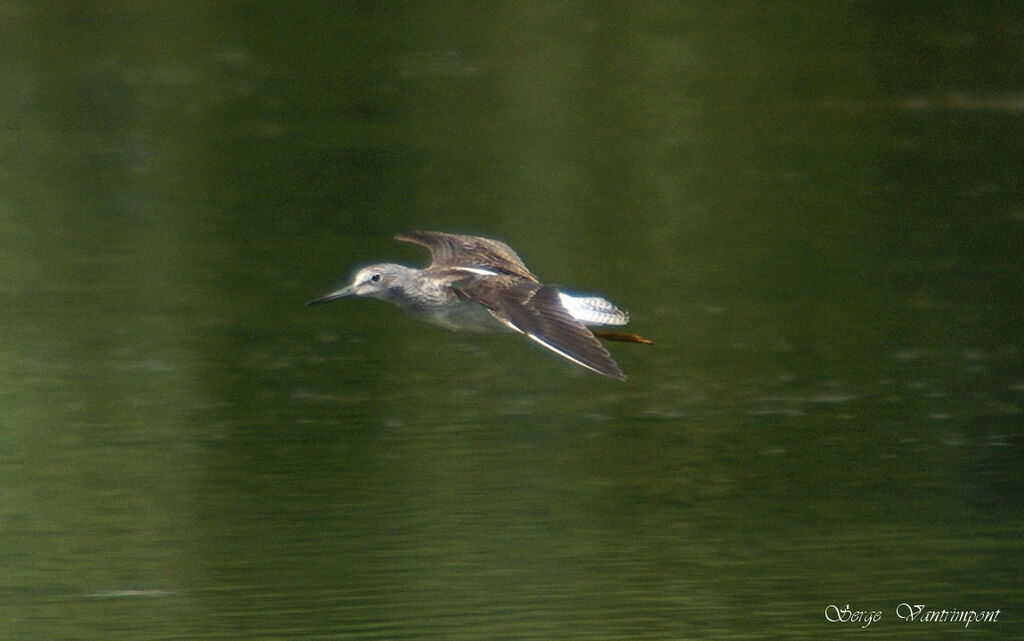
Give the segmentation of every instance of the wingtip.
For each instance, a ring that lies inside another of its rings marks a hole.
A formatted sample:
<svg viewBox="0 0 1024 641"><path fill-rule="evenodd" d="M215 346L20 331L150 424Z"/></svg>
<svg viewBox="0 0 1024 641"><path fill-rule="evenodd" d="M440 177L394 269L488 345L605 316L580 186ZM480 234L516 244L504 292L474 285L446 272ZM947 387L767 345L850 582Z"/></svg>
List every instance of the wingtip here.
<svg viewBox="0 0 1024 641"><path fill-rule="evenodd" d="M617 362L616 364L613 359L611 363L612 367L605 371L598 372L605 376L624 383L628 378L624 372L619 368Z"/></svg>
<svg viewBox="0 0 1024 641"><path fill-rule="evenodd" d="M584 368L602 376L619 382L626 382L628 378L625 373L618 369L599 369L585 365Z"/></svg>

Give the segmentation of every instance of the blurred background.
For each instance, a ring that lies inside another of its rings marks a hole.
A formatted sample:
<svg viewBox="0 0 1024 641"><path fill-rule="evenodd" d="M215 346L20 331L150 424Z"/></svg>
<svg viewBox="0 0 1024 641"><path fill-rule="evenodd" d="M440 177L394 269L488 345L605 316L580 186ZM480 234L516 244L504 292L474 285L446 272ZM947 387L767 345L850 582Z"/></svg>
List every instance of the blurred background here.
<svg viewBox="0 0 1024 641"><path fill-rule="evenodd" d="M1017 638L1024 603L1021 468L1024 386L1024 6L1016 2L370 2L62 2L2 0L0 24L0 639L474 639ZM605 295L633 315L630 327L655 345L610 344L628 383L596 377L512 335L455 334L413 320L377 300L347 300L311 309L304 306L368 262L426 263L425 251L390 239L410 228L471 233L507 241L543 281ZM894 615L901 601L937 609L1002 610L997 624L904 623ZM883 613L869 628L825 620L829 604Z"/></svg>

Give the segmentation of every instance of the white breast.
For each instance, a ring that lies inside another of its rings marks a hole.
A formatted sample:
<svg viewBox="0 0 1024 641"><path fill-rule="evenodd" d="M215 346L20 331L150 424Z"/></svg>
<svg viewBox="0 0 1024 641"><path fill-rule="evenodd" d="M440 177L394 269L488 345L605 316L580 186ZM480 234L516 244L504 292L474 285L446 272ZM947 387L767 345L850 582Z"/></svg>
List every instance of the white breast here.
<svg viewBox="0 0 1024 641"><path fill-rule="evenodd" d="M504 326L491 315L484 306L471 301L459 300L453 303L412 312L414 316L426 321L454 331L489 332L504 330Z"/></svg>

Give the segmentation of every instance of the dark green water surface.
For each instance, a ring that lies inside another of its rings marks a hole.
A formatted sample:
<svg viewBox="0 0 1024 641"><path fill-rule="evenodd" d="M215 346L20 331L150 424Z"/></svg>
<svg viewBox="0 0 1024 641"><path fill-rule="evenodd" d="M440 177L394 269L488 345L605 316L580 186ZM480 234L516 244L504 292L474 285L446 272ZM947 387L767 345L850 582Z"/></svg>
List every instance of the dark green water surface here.
<svg viewBox="0 0 1024 641"><path fill-rule="evenodd" d="M1022 440L1024 410L1024 11L1016 3L763 2L498 2L466 3L0 2L0 640L425 639L467 640L898 639L1021 638L1024 603ZM383 259L422 265L425 252L390 240L409 228L467 232L506 240L543 280L605 295L632 314L632 327L655 345L610 344L629 382L600 379L512 335L457 334L416 322L378 301L350 300L307 309L304 302L346 281L355 267ZM1000 611L998 620L970 625L898 618L901 602L935 610ZM882 613L871 625L827 621L829 607Z"/></svg>

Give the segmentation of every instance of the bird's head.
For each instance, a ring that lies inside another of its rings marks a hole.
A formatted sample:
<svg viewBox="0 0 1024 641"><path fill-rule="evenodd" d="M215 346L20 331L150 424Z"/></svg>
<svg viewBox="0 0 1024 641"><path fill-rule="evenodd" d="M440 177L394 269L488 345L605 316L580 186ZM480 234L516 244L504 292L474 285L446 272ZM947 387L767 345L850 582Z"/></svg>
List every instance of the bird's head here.
<svg viewBox="0 0 1024 641"><path fill-rule="evenodd" d="M383 263L371 265L361 269L356 273L350 285L309 302L308 305L321 304L349 296L361 296L387 299L391 290L399 285L409 272L409 268L400 265Z"/></svg>

